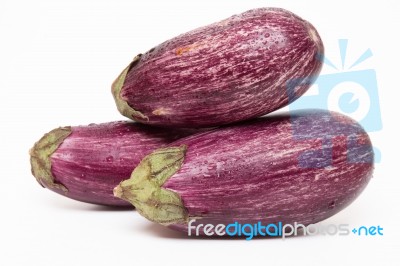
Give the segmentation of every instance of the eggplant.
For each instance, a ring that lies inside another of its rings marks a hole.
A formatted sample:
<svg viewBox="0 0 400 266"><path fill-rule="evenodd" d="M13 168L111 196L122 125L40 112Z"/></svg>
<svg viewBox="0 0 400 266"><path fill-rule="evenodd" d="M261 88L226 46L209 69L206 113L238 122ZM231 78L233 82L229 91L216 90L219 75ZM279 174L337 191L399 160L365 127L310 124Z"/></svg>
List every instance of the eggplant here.
<svg viewBox="0 0 400 266"><path fill-rule="evenodd" d="M162 43L143 54L139 54L122 72L112 85L112 92L118 109L124 116L142 123L167 127L203 127L218 126L261 116L283 107L303 94L321 71L324 49L323 44L315 28L308 22L287 10L276 8L259 8L242 13L216 23L190 31Z"/></svg>
<svg viewBox="0 0 400 266"><path fill-rule="evenodd" d="M259 222L276 224L280 222L287 224L299 223L307 225L322 221L342 210L357 198L367 185L373 173L373 149L368 135L358 123L346 116L337 113L321 110L303 110L297 112L266 117L182 138L146 156L133 171L130 179L123 181L113 190L116 196L133 204L141 215L150 220L179 231L188 231L188 224L195 226L200 224L225 225L236 222L254 224ZM199 234L204 233L202 227Z"/></svg>
<svg viewBox="0 0 400 266"><path fill-rule="evenodd" d="M150 128L138 123L125 121L114 122L72 127L61 127L53 130L43 136L30 151L30 158L32 173L41 185L57 193L76 200L90 203L114 206L129 206L128 203L113 196L113 188L123 180L129 177L132 171L144 156L154 150L182 137L187 136L198 131L191 129L168 130L157 128Z"/></svg>

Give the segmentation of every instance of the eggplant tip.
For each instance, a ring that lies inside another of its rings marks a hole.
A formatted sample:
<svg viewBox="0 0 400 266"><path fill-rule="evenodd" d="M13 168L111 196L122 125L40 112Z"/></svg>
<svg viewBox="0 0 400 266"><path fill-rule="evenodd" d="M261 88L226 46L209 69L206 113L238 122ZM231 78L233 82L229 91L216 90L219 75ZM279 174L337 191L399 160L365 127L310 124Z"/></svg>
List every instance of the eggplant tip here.
<svg viewBox="0 0 400 266"><path fill-rule="evenodd" d="M113 191L114 196L119 198L123 199L123 190L121 186L118 186L114 188Z"/></svg>

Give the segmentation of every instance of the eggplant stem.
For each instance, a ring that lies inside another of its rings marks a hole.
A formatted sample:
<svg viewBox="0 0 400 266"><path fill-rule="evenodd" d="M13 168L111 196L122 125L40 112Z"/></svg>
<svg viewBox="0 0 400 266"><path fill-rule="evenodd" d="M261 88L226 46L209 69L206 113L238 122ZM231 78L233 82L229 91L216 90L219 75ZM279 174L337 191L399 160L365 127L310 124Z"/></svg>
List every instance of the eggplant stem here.
<svg viewBox="0 0 400 266"><path fill-rule="evenodd" d="M149 121L149 118L139 111L136 110L129 105L121 96L121 91L128 73L140 60L142 54L138 54L132 61L121 73L113 83L112 86L112 93L118 109L120 113L126 117L131 119L136 120L139 122L144 122Z"/></svg>
<svg viewBox="0 0 400 266"><path fill-rule="evenodd" d="M170 147L158 149L144 158L134 170L131 175L130 179L121 182L114 190L114 196L127 201L134 205L140 214L152 221L160 224L167 225L174 223L188 222L188 212L178 194L168 189L162 188L163 184L181 168L187 148L185 144L178 147Z"/></svg>
<svg viewBox="0 0 400 266"><path fill-rule="evenodd" d="M51 162L50 157L57 149L66 138L72 133L72 129L68 126L69 127L61 127L53 130L44 135L39 141L34 144L33 148L30 149L29 153L30 155L31 171L33 175L41 186L46 187L52 189L57 189L61 190L65 193L69 191L64 185L55 182L55 179L51 171Z"/></svg>

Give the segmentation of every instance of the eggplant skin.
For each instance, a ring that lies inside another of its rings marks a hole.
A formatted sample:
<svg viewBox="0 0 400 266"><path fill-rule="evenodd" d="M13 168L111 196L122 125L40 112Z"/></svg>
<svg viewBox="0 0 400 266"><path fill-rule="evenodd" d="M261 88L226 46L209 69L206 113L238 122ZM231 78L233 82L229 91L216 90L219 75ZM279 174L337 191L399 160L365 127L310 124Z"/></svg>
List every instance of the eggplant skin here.
<svg viewBox="0 0 400 266"><path fill-rule="evenodd" d="M128 203L113 196L113 188L123 180L130 177L132 171L146 154L173 141L198 131L193 129L181 129L177 130L156 128L151 128L138 123L126 121L113 122L83 126L57 128L44 135L34 146L30 151L31 159L32 173L40 184L57 193L76 200L90 203L113 206L129 206Z"/></svg>
<svg viewBox="0 0 400 266"><path fill-rule="evenodd" d="M203 224L256 223L260 221L264 224L281 222L290 224L299 223L306 225L324 220L340 211L354 201L367 185L373 173L373 149L368 135L358 123L341 114L320 110L306 110L293 113L260 118L244 123L218 129L180 139L146 156L132 174L131 179L124 181L114 190L114 194L134 204L142 215L151 220L179 231L187 232L188 221L197 219L192 225ZM151 188L158 193L148 193Z"/></svg>
<svg viewBox="0 0 400 266"><path fill-rule="evenodd" d="M171 127L201 127L218 126L261 116L287 105L291 101L296 99L304 93L320 72L322 65L321 57L325 54L323 44L315 28L308 22L287 10L275 8L259 8L242 13L216 23L185 33L160 44L143 54L139 54L114 82L112 90L119 111L129 118L147 124ZM308 80L292 88L286 86L291 82L297 82L303 79Z"/></svg>

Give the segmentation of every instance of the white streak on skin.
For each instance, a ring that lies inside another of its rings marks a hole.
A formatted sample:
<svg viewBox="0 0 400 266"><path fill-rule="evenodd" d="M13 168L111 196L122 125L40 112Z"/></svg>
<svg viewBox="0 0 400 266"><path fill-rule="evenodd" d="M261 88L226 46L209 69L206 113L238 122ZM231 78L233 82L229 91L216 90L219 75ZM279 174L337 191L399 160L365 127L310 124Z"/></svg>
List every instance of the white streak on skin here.
<svg viewBox="0 0 400 266"><path fill-rule="evenodd" d="M171 113L172 110L169 108L160 107L160 108L155 109L152 113L155 115L165 115Z"/></svg>

